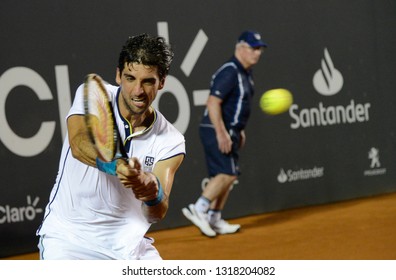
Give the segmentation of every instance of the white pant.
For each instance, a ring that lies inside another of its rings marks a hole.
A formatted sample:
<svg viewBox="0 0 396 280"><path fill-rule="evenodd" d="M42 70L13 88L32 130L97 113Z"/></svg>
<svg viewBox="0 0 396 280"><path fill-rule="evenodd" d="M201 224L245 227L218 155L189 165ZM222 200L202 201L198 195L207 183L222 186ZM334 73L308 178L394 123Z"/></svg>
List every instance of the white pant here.
<svg viewBox="0 0 396 280"><path fill-rule="evenodd" d="M40 253L40 259L43 260L113 260L118 258L112 254L107 254L98 250L87 249L86 247L75 244L66 239L63 239L56 236L49 236L48 234L44 234L40 239L38 246ZM152 244L155 239L144 236L132 258L138 260L162 260L162 259L157 250Z"/></svg>

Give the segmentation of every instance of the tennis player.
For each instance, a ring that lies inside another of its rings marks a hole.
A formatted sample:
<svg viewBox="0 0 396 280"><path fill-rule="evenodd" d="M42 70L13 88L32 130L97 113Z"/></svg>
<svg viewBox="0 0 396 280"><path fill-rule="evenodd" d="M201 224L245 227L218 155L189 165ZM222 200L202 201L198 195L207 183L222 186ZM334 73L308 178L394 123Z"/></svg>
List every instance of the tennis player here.
<svg viewBox="0 0 396 280"><path fill-rule="evenodd" d="M58 174L47 204L43 221L37 232L39 239L40 258L44 260L57 259L69 260L84 259L133 259L137 260L162 259L159 253L153 245L154 240L145 236L151 224L159 221L165 216L175 175L185 156L185 137L173 127L160 112L154 109L151 105L159 90L163 88L174 54L162 37L152 37L146 34L128 38L120 53L116 76L117 85L106 85L122 140L138 131L139 135L124 143L130 159L129 163L121 160L102 166L97 165L97 153L89 139L84 120L83 85L77 89L73 104L67 116L67 135L62 148Z"/></svg>
<svg viewBox="0 0 396 280"><path fill-rule="evenodd" d="M254 31L245 31L238 38L232 58L220 67L212 77L210 93L205 112L200 125L200 136L204 149L208 171L210 179L201 195L194 204L182 209L183 214L208 237L214 237L219 234L230 234L240 230L240 224L230 224L222 218L221 213L226 203L231 188L240 174L239 163L239 149L245 145L245 127L249 119L254 88L252 73L252 67L259 62L263 50L268 45L262 41L259 33Z"/></svg>

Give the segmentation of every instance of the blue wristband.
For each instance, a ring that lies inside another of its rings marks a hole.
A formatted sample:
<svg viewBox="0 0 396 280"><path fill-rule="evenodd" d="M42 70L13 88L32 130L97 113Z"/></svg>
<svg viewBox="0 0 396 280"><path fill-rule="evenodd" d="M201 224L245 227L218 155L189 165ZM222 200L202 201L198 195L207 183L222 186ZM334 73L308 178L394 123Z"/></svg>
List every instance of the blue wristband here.
<svg viewBox="0 0 396 280"><path fill-rule="evenodd" d="M143 202L148 206L153 206L157 205L162 201L164 193L163 194L163 190L160 182L158 178L157 177L158 187L158 194L157 198L149 201Z"/></svg>
<svg viewBox="0 0 396 280"><path fill-rule="evenodd" d="M111 175L116 176L116 170L117 164L116 166L117 160L114 160L110 162L105 162L101 160L97 157L96 160L96 164L98 169L101 171Z"/></svg>

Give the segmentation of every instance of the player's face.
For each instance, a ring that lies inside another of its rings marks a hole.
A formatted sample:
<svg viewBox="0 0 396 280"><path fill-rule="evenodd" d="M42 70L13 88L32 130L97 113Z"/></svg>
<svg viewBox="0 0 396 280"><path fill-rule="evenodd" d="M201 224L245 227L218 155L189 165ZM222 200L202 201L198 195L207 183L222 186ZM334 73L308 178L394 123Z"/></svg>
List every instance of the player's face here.
<svg viewBox="0 0 396 280"><path fill-rule="evenodd" d="M159 89L162 89L164 85L164 81L161 81L157 72L157 67L153 66L148 66L136 63L125 63L123 70L117 69L116 81L121 86L121 91L120 106L128 111L128 114L136 114L140 115L147 111L155 98Z"/></svg>

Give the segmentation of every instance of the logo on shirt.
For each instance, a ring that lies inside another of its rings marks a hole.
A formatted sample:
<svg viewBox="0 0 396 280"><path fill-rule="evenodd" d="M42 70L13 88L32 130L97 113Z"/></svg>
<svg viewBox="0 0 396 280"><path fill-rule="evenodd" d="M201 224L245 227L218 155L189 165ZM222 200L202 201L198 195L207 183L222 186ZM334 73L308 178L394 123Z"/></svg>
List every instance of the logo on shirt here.
<svg viewBox="0 0 396 280"><path fill-rule="evenodd" d="M144 162L144 171L146 171L151 172L153 168L154 162L154 157L148 156L146 156Z"/></svg>

